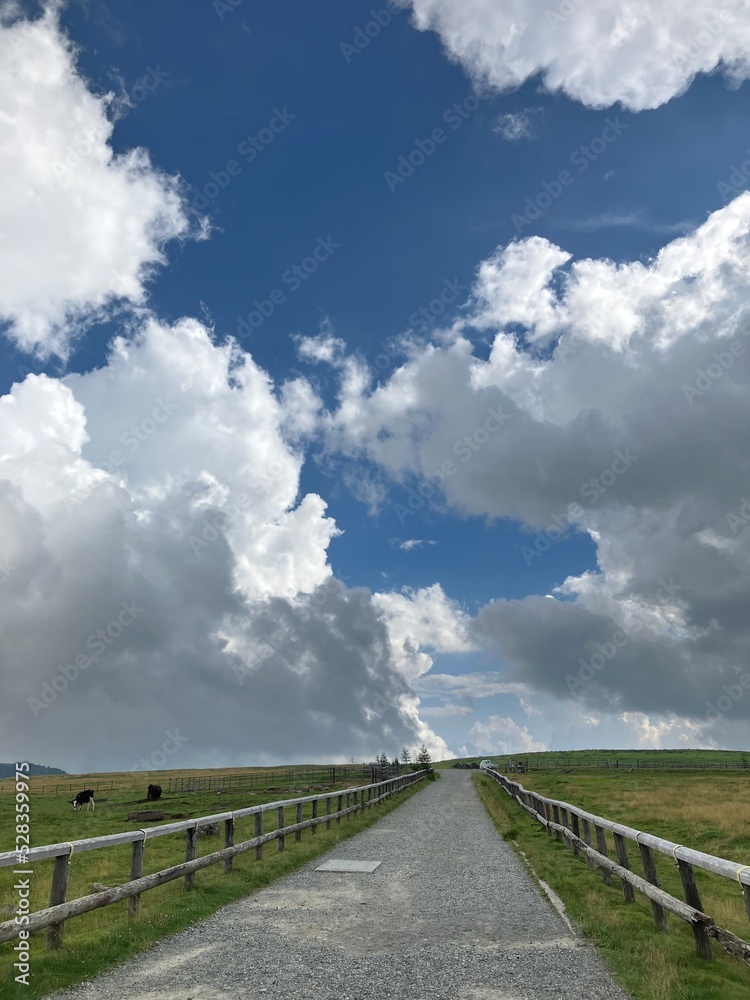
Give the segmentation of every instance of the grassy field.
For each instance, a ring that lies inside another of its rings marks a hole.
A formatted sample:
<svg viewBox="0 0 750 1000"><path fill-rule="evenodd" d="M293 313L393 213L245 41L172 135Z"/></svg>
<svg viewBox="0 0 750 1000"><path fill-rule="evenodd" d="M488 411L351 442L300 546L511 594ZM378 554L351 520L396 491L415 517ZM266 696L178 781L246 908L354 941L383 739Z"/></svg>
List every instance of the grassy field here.
<svg viewBox="0 0 750 1000"><path fill-rule="evenodd" d="M600 768L629 769L692 768L699 767L729 769L750 769L750 752L725 750L683 749L659 750L602 750L556 751L502 755L486 755L502 772L515 762L527 762L530 769ZM460 759L462 763L480 762L485 755ZM451 767L457 760L447 760L434 765L438 767Z"/></svg>
<svg viewBox="0 0 750 1000"><path fill-rule="evenodd" d="M166 771L139 771L32 776L29 780L33 796L45 795L66 796L70 799L78 791L89 787L101 794L130 791L133 797L144 797L149 783L161 784L166 793L170 783L193 784L199 789L203 787L233 789L244 788L262 791L268 788L286 790L328 787L340 780L355 784L367 783L370 779L371 770L363 765L287 765L282 767L251 767L230 769L181 769ZM15 778L0 779L0 797L15 792Z"/></svg>
<svg viewBox="0 0 750 1000"><path fill-rule="evenodd" d="M57 952L44 951L45 931L31 937L31 986L14 983L13 942L0 945L0 998L37 997L91 977L215 911L219 907L259 889L283 875L300 868L312 858L362 830L424 786L420 784L374 808L333 825L329 832L321 825L314 836L305 830L299 843L287 836L285 850L279 853L276 842L265 845L263 860L255 861L253 851L235 858L233 870L225 875L220 864L196 873L194 890L184 893L181 879L142 894L141 916L129 921L126 900L67 921L64 946ZM126 820L128 812L149 807L142 803L147 782L139 775L137 798L126 779L121 788L97 796L95 812L73 812L66 795L35 795L32 782L31 805L31 831L32 847L135 829L141 824ZM68 892L69 899L89 894L93 882L116 886L129 879L131 847L127 845L73 855ZM164 794L157 806L166 812L165 824L178 818L201 817L292 796L241 791ZM185 834L173 834L147 841L144 858L144 876L185 860ZM53 861L31 864L32 911L47 907ZM10 795L0 796L0 851L13 849L14 801ZM0 905L16 902L10 869L0 869ZM223 847L223 827L218 836L198 838L198 857ZM235 844L253 837L253 816L235 822ZM266 832L277 826L274 810L264 816ZM287 810L287 823L295 821L292 810ZM311 806L306 806L302 818L310 818ZM109 781L110 775L88 776ZM349 782L330 790L352 787Z"/></svg>
<svg viewBox="0 0 750 1000"><path fill-rule="evenodd" d="M750 967L714 944L715 963L702 961L695 954L690 926L670 915L667 934L655 931L649 902L636 892L636 904L625 905L617 878L610 887L603 884L599 873L588 869L585 862L551 838L487 776L476 775L479 792L500 832L526 854L537 874L558 893L585 936L591 939L625 988L638 1000L746 1000L750 993ZM750 865L750 775L743 772L684 772L611 770L568 773L535 771L518 779L527 788L692 848ZM734 881L695 869L704 909L720 925L749 940L750 930L740 888ZM656 855L660 883L670 894L683 899L677 867L668 856ZM637 847L628 845L632 869L642 875ZM614 844L608 836L608 853L614 857Z"/></svg>

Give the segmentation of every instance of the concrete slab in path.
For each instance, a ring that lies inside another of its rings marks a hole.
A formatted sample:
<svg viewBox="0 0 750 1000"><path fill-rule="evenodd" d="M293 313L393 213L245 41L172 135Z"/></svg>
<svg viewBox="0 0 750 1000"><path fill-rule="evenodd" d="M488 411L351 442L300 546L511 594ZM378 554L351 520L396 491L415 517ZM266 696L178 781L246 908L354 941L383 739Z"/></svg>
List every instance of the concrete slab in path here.
<svg viewBox="0 0 750 1000"><path fill-rule="evenodd" d="M574 994L592 1000L627 1000L627 995L613 982L592 948L574 937L492 825L467 773L444 770L440 778L366 831L264 890L230 905L92 983L55 996L67 1000L233 1000L240 998L347 1000L546 1000ZM382 861L373 873L314 871L321 862L338 858Z"/></svg>

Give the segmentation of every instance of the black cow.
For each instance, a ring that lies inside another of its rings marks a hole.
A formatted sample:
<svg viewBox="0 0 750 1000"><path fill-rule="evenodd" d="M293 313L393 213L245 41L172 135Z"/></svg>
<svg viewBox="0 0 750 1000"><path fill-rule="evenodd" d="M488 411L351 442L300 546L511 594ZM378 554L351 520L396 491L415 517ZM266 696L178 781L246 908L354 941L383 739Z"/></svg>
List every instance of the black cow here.
<svg viewBox="0 0 750 1000"><path fill-rule="evenodd" d="M162 787L159 785L149 784L147 794L147 801L156 801L160 798L162 791Z"/></svg>
<svg viewBox="0 0 750 1000"><path fill-rule="evenodd" d="M74 810L80 809L83 804L87 804L87 812L90 805L95 811L94 790L90 789L79 792L71 802Z"/></svg>

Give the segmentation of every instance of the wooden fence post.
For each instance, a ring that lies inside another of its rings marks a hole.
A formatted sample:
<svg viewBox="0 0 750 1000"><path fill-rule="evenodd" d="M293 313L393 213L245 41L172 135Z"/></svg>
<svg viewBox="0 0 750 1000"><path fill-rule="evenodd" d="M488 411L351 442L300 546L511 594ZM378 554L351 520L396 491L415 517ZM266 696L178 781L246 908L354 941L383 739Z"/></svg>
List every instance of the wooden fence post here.
<svg viewBox="0 0 750 1000"><path fill-rule="evenodd" d="M325 807L326 821L325 826L326 830L330 830L331 826L330 813L331 815L331 798L329 795L325 800Z"/></svg>
<svg viewBox="0 0 750 1000"><path fill-rule="evenodd" d="M351 807L351 793L347 792L345 797L346 803L346 808L348 811ZM348 822L351 818L351 813L347 812L346 818Z"/></svg>
<svg viewBox="0 0 750 1000"><path fill-rule="evenodd" d="M580 826L578 814L572 810L570 810L570 823L572 832L574 836L580 839ZM572 848L574 856L579 856L581 852L576 842L572 840Z"/></svg>
<svg viewBox="0 0 750 1000"><path fill-rule="evenodd" d="M254 827L254 838L257 838L263 835L263 813L262 810L256 813L255 812ZM262 859L263 849L263 845L261 844L255 847L255 859L258 860Z"/></svg>
<svg viewBox="0 0 750 1000"><path fill-rule="evenodd" d="M608 857L607 850L606 835L604 829L600 826L595 824L595 828L597 847L598 852L605 857ZM602 878L604 883L608 885L612 885L612 876L610 871L605 867L601 867Z"/></svg>
<svg viewBox="0 0 750 1000"><path fill-rule="evenodd" d="M639 848L646 878L652 885L659 887L658 876L652 850L646 845L639 842ZM651 904L654 921L656 928L660 930L667 930L666 912L663 907L651 899Z"/></svg>
<svg viewBox="0 0 750 1000"><path fill-rule="evenodd" d="M568 848L572 848L572 843L569 836L570 820L567 809L560 807L561 821L564 828L564 831L562 835L564 845Z"/></svg>
<svg viewBox="0 0 750 1000"><path fill-rule="evenodd" d="M312 803L312 818L316 819L318 815L318 801L317 797ZM313 824L311 827L311 834L314 835L317 833L317 824Z"/></svg>
<svg viewBox="0 0 750 1000"><path fill-rule="evenodd" d="M134 841L132 845L131 865L130 874L130 881L134 881L140 878L143 872L143 864L145 841L145 834L143 840ZM133 896L128 899L128 917L133 918L137 917L140 911L141 897L140 893Z"/></svg>
<svg viewBox="0 0 750 1000"><path fill-rule="evenodd" d="M590 847L593 847L590 822L588 820L581 818L582 834L584 842ZM593 858L587 855L586 858L588 870L593 870L596 868L596 864Z"/></svg>
<svg viewBox="0 0 750 1000"><path fill-rule="evenodd" d="M339 824L341 823L341 818L340 814L342 810L343 806L343 794L339 794L337 801L337 811L339 814L336 819L336 823Z"/></svg>
<svg viewBox="0 0 750 1000"><path fill-rule="evenodd" d="M232 847L234 844L234 822L233 818L230 818L225 821L224 828L224 848ZM224 861L223 866L223 871L226 875L232 868L232 864L233 858L231 857Z"/></svg>
<svg viewBox="0 0 750 1000"><path fill-rule="evenodd" d="M678 858L677 863L684 893L685 903L703 913L703 906L695 879L692 865ZM714 956L710 938L704 925L693 922L692 927L697 953L701 958L713 960Z"/></svg>
<svg viewBox="0 0 750 1000"><path fill-rule="evenodd" d="M301 803L297 803L296 810L296 823L299 824L303 821L302 820L303 804ZM302 832L300 829L295 832L295 841L301 841Z"/></svg>
<svg viewBox="0 0 750 1000"><path fill-rule="evenodd" d="M186 829L186 844L185 861L187 862L196 859L197 826ZM194 873L190 872L184 876L184 891L191 889L194 883Z"/></svg>
<svg viewBox="0 0 750 1000"><path fill-rule="evenodd" d="M621 834L613 831L613 834L618 862L621 867L630 870L626 844L625 839ZM626 903L633 903L635 899L634 889L629 882L621 880L623 896Z"/></svg>
<svg viewBox="0 0 750 1000"><path fill-rule="evenodd" d="M545 803L544 808L545 816L549 824L550 823L554 822L552 807L549 803ZM553 838L555 835L555 831L548 825L547 830L548 837Z"/></svg>
<svg viewBox="0 0 750 1000"><path fill-rule="evenodd" d="M557 825L561 825L561 819L559 806L555 803L552 807L553 811L554 821ZM556 840L561 842L562 838L560 831L554 831Z"/></svg>
<svg viewBox="0 0 750 1000"><path fill-rule="evenodd" d="M283 829L285 822L285 807L280 805L277 809L277 829L279 830ZM277 838L277 848L279 852L283 851L285 848L285 837L282 835Z"/></svg>
<svg viewBox="0 0 750 1000"><path fill-rule="evenodd" d="M60 855L55 858L50 896L50 907L66 902L71 854ZM59 922L48 927L46 935L46 950L58 950L62 945L64 934L64 922Z"/></svg>

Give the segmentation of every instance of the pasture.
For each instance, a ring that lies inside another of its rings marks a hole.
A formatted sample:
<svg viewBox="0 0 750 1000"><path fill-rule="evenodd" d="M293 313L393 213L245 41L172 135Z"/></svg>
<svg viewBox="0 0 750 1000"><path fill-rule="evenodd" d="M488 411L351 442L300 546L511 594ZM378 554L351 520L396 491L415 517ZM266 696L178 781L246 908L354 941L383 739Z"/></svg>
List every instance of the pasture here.
<svg viewBox="0 0 750 1000"><path fill-rule="evenodd" d="M14 983L13 943L0 944L0 999L40 996L91 977L233 901L306 864L312 858L370 825L417 791L410 790L326 829L318 826L315 836L305 831L300 842L289 841L285 850L279 853L276 843L266 844L260 862L250 852L234 859L232 871L224 875L221 864L196 873L194 889L184 893L181 879L143 894L139 918L128 920L126 900L66 921L64 946L58 951L46 951L44 931L31 937L31 986ZM50 776L31 779L31 846L37 846L99 836L159 824L128 821L128 812L152 808L165 810L165 822L214 814L308 793L309 786L298 785L279 791L250 792L236 789L171 793L166 791L171 771L148 774L90 775L73 777L74 790L114 784L114 789L97 792L95 811L72 811L68 777L57 795L50 791ZM68 899L89 894L95 882L111 887L129 881L131 846L122 845L72 856ZM146 841L143 875L155 872L185 860L185 836L176 833ZM53 862L43 861L30 866L32 911L48 906ZM0 851L13 850L14 797L3 793L0 798ZM16 902L11 869L0 869L0 906ZM221 825L219 835L197 838L197 857L209 854L223 847ZM235 821L235 843L254 837L253 816ZM164 789L159 803L145 803L148 782L159 782ZM275 829L275 812L264 814L264 833ZM353 781L320 787L327 792L353 786ZM311 806L304 807L303 820L311 817ZM47 786L47 792L35 791L35 783ZM1 919L11 919L13 914L5 913Z"/></svg>
<svg viewBox="0 0 750 1000"><path fill-rule="evenodd" d="M527 763L530 770L578 768L631 769L697 768L714 769L750 769L750 752L727 750L681 749L646 750L640 749L612 750L608 749L533 752L501 755L482 755L457 759L464 763L479 762L486 756L490 758L500 772L507 773L512 763ZM436 767L450 767L457 761L452 759L437 763Z"/></svg>
<svg viewBox="0 0 750 1000"><path fill-rule="evenodd" d="M370 778L370 769L364 765L316 765L307 764L278 767L250 767L227 769L184 769L149 771L138 771L34 776L28 779L34 796L45 795L64 796L67 792L69 800L77 791L92 787L98 795L110 792L131 792L134 799L141 793L144 798L148 783L161 784L164 790L181 790L188 786L201 790L234 789L264 790L269 788L288 791L300 788L316 788L330 787L344 781L354 784L366 783ZM0 779L0 802L3 795L15 792L15 778Z"/></svg>
<svg viewBox="0 0 750 1000"><path fill-rule="evenodd" d="M558 893L583 933L593 942L623 984L638 1000L740 1000L750 995L750 966L714 945L715 962L704 962L695 955L690 927L670 915L667 934L655 931L649 901L637 893L635 904L624 903L617 878L611 887L561 844L548 838L543 829L486 776L476 775L479 792L500 832L528 857L536 873ZM729 860L750 865L750 774L739 771L690 771L606 769L576 770L572 774L555 770L535 770L519 779L527 789L574 804L604 817ZM720 926L750 940L750 927L739 884L697 869L695 873L704 908ZM656 861L660 884L672 895L683 898L676 864L661 854ZM633 869L640 872L637 857L631 851ZM614 843L608 838L609 855L614 856Z"/></svg>

